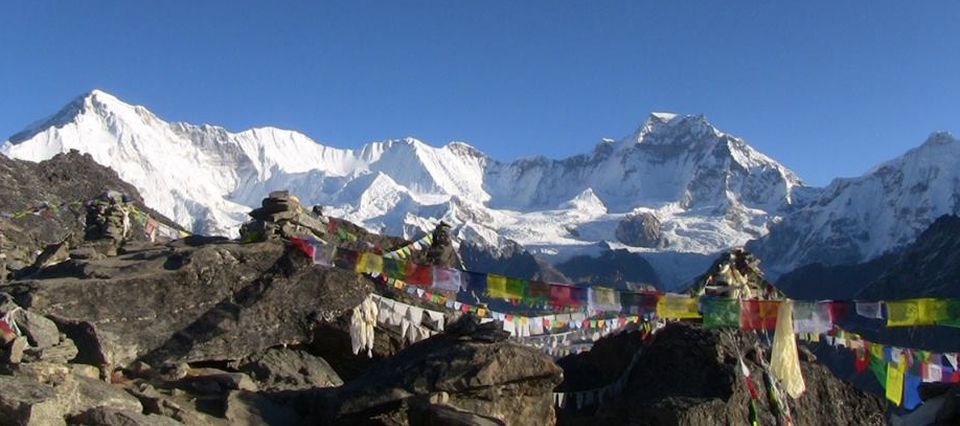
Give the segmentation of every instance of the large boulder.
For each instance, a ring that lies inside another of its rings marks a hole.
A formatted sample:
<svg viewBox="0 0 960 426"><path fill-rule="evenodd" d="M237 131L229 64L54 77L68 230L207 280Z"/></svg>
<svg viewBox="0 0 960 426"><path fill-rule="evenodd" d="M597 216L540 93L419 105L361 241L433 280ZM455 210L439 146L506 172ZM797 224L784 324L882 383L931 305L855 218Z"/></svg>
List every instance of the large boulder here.
<svg viewBox="0 0 960 426"><path fill-rule="evenodd" d="M73 259L39 271L29 280L13 282L2 288L9 292L26 308L54 319L80 348L79 359L87 363L123 367L140 358L151 365L208 360L238 360L252 353L276 346L310 341L314 326L340 318L373 290L370 281L353 272L311 266L310 259L279 241L245 244L218 239L190 238L161 245L149 245L127 250L119 256L103 259Z"/></svg>
<svg viewBox="0 0 960 426"><path fill-rule="evenodd" d="M303 350L280 348L272 348L265 351L249 356L240 363L239 370L247 373L259 383L261 389L267 391L279 391L339 386L344 383L339 376L324 359L313 355Z"/></svg>
<svg viewBox="0 0 960 426"><path fill-rule="evenodd" d="M553 424L556 420L553 408L552 390L561 381L562 371L550 359L535 349L507 341L505 333L496 328L496 323L479 325L476 317L468 315L448 327L447 331L408 347L394 356L375 365L358 378L338 388L320 392L312 405L319 408L315 415L317 421L339 424L355 424L377 419L401 424L410 422L409 417L431 411L451 413L451 410L423 410L424 403L454 407L456 412L466 412L481 418L513 425L534 425Z"/></svg>
<svg viewBox="0 0 960 426"><path fill-rule="evenodd" d="M645 349L628 376L621 396L603 401L594 415L584 418L570 412L562 413L571 416L563 423L580 424L602 422L609 424L679 425L727 424L749 424L748 416L750 395L739 365L738 354L742 355L751 372L751 377L761 397L758 403L760 424L776 424L762 376L762 367L753 361L756 335L736 330L705 329L697 325L673 323L659 332ZM883 420L885 403L881 397L861 391L837 378L824 366L808 360L801 353L801 369L808 389L797 399L786 398L791 410L794 425L822 425L826 424L871 425Z"/></svg>

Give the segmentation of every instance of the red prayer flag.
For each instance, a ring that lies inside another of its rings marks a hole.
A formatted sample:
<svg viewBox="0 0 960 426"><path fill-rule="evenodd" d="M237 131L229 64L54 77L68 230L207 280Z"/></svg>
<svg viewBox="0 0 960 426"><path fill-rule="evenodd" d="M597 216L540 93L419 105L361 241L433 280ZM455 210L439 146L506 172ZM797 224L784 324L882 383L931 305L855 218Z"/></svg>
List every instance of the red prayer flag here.
<svg viewBox="0 0 960 426"><path fill-rule="evenodd" d="M406 275L406 282L413 285L425 287L432 286L432 281L433 275L432 266L428 265L422 265L411 262L407 264Z"/></svg>
<svg viewBox="0 0 960 426"><path fill-rule="evenodd" d="M780 301L752 300L741 300L741 316L740 321L741 329L749 331L756 330L774 330L776 326L777 312Z"/></svg>

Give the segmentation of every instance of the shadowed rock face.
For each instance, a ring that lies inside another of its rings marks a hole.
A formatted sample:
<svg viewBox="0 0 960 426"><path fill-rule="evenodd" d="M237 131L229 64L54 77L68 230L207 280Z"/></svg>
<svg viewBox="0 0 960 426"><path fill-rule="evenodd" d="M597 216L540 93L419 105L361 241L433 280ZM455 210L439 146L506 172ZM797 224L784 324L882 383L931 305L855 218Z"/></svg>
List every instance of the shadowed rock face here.
<svg viewBox="0 0 960 426"><path fill-rule="evenodd" d="M662 242L661 224L655 215L648 213L639 213L641 214L631 215L619 222L615 232L617 239L625 244L637 247L654 248L659 247Z"/></svg>
<svg viewBox="0 0 960 426"><path fill-rule="evenodd" d="M2 251L6 253L9 267L15 271L33 264L37 251L48 245L67 239L72 246L83 240L86 211L82 204L109 189L128 194L135 207L167 225L179 229L177 225L145 206L136 188L120 179L116 172L95 162L91 156L72 151L38 163L10 159L0 154L0 212L5 213L0 219L0 231L4 238ZM131 240L146 240L142 226L134 221L132 225ZM35 209L45 203L55 207L38 213L15 217L6 216Z"/></svg>
<svg viewBox="0 0 960 426"><path fill-rule="evenodd" d="M552 391L561 380L562 370L547 357L535 349L506 341L506 335L492 323L480 325L475 317L468 315L450 326L446 332L413 345L372 367L362 375L341 387L317 394L312 405L319 408L314 414L315 418L338 424L357 424L379 419L392 419L385 423L405 424L424 410L421 403L432 406L440 405L472 413L489 421L515 425L534 425L553 424L556 420L553 408Z"/></svg>
<svg viewBox="0 0 960 426"><path fill-rule="evenodd" d="M745 380L740 372L737 355L742 353L761 398L758 405L761 424L777 424L768 402L760 365L755 362L757 335L735 330L705 329L693 324L673 323L657 333L639 358L629 376L621 396L604 402L593 414L587 417L572 411L561 412L561 424L709 425L718 424L748 424L748 409L750 397ZM807 391L795 400L788 398L794 425L823 425L830 424L863 425L883 424L885 406L882 397L861 391L835 377L826 367L808 360L808 356L801 352L801 370L807 386ZM579 363L622 357L617 354L598 354ZM599 352L609 352L617 349L610 345L598 345L594 348ZM613 337L620 340L630 337Z"/></svg>
<svg viewBox="0 0 960 426"><path fill-rule="evenodd" d="M209 360L235 360L272 346L308 342L314 325L342 316L372 291L371 282L349 271L311 267L302 254L276 242L241 244L215 239L191 238L164 245L147 245L138 249L129 247L124 255L98 260L70 260L40 271L34 279L16 282L8 289L24 307L56 319L81 348L81 358L93 363L120 367L140 359L152 364Z"/></svg>

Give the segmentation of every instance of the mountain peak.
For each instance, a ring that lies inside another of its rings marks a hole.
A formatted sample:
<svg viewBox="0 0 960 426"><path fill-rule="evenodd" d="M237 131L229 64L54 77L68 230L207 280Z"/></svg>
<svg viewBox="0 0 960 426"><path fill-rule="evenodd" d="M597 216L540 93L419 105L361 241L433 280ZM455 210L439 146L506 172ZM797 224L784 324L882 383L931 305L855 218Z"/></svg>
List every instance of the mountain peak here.
<svg viewBox="0 0 960 426"><path fill-rule="evenodd" d="M27 140L49 128L61 128L77 120L79 116L89 113L103 115L108 112L135 111L141 115L152 115L146 108L139 106L133 106L100 89L94 89L73 99L53 115L33 123L20 132L13 135L8 139L10 143L16 144Z"/></svg>

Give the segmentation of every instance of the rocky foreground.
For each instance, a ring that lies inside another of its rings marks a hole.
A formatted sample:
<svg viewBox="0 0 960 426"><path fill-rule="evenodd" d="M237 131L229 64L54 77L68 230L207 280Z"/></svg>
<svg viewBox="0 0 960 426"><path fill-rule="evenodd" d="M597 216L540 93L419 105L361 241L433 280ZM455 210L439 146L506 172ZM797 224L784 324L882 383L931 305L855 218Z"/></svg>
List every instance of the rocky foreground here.
<svg viewBox="0 0 960 426"><path fill-rule="evenodd" d="M195 236L163 243L132 237L121 212L128 211L127 201L110 194L86 205L86 221L70 225L84 234L57 242L44 261L24 259L0 290L0 425L93 424L97 425L348 424L421 425L530 425L587 423L668 425L745 424L749 403L745 379L739 374L738 353L758 372L755 337L738 331L705 330L694 325L672 324L641 342L633 330L599 340L592 351L556 362L536 349L516 342L495 322L483 324L474 316L444 309L444 326L425 333L433 337L410 344L400 328L377 322L369 353L352 350L351 327L358 306L373 293L419 306L425 303L351 270L320 266L292 244L290 236L297 235L361 250L372 247L390 250L407 243L401 240L369 234L358 227L303 208L295 197L281 192L272 195L244 229L244 242ZM809 391L790 405L795 424L875 424L884 420L881 400L853 389L807 358L803 367ZM412 255L417 262L450 265L460 263L439 226L432 246ZM620 377L620 385L603 400L557 407L557 395L606 386ZM760 400L757 413L764 424L774 424L773 406ZM27 254L28 240L12 239L20 257ZM61 220L64 216L40 216L30 220Z"/></svg>
<svg viewBox="0 0 960 426"><path fill-rule="evenodd" d="M21 353L4 359L0 403L0 424L332 424L525 424L581 423L601 419L608 424L742 424L747 414L745 384L737 372L736 351L749 352L751 336L684 325L669 326L655 336L631 372L621 396L604 402L597 410L555 412L553 393L566 374L557 364L534 349L512 342L494 323L481 325L471 316L449 325L445 332L405 348L396 330L378 326L373 357L352 354L347 326L353 308L370 293L387 291L378 284L350 271L314 266L303 254L279 240L247 244L195 237L165 244L127 243L116 257L67 260L5 285L0 314L10 314L27 340ZM841 382L815 363L803 362L809 391L794 406L795 424L872 424L882 418L882 402ZM598 382L622 373L626 358L642 345L627 343L632 333L623 333L601 341L595 351L561 363L572 377L593 377ZM566 387L589 387L598 383L565 383ZM768 410L762 418L773 422ZM597 375L583 372L608 370Z"/></svg>

